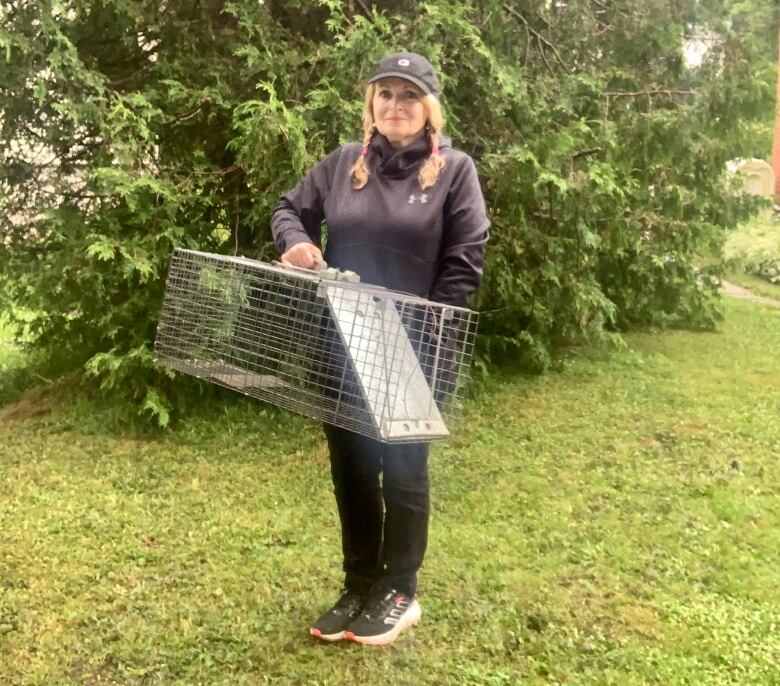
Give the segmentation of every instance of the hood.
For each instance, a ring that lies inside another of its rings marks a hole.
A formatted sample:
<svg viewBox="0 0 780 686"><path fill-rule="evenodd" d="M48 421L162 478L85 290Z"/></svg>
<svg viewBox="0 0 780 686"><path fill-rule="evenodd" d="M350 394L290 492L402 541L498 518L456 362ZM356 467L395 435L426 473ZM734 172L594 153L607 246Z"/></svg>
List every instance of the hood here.
<svg viewBox="0 0 780 686"><path fill-rule="evenodd" d="M391 178L403 178L417 172L423 160L429 156L431 151L428 138L424 136L402 149L394 149L385 136L377 132L373 137L369 147L375 172ZM439 150L451 147L451 140L440 133L439 138Z"/></svg>

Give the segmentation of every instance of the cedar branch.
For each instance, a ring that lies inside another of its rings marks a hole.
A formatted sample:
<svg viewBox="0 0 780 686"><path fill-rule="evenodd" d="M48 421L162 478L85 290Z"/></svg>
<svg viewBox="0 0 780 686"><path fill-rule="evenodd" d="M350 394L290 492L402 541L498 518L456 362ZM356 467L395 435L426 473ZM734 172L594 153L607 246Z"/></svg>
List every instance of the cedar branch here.
<svg viewBox="0 0 780 686"><path fill-rule="evenodd" d="M549 69L550 67L545 56L543 46L547 46L553 53L557 61L564 70L567 70L567 68L557 51L556 47L547 39L529 25L528 20L519 12L508 4L504 4L503 7L507 12L521 21L525 26L527 31L533 34L536 38L540 48L540 51Z"/></svg>

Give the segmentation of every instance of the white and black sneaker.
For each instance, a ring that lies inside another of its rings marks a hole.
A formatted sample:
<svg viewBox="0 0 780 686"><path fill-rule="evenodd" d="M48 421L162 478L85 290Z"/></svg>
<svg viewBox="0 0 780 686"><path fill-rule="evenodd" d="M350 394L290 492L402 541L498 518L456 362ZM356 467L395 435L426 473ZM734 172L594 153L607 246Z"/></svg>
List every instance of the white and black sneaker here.
<svg viewBox="0 0 780 686"><path fill-rule="evenodd" d="M366 597L344 589L337 603L317 619L310 629L310 634L318 638L329 641L337 641L344 637L345 631L353 620L358 616L366 601Z"/></svg>
<svg viewBox="0 0 780 686"><path fill-rule="evenodd" d="M403 630L418 623L421 616L421 609L417 600L409 598L393 589L382 589L371 596L360 614L349 626L344 635L345 639L350 640L363 644L380 646L387 645L393 642Z"/></svg>

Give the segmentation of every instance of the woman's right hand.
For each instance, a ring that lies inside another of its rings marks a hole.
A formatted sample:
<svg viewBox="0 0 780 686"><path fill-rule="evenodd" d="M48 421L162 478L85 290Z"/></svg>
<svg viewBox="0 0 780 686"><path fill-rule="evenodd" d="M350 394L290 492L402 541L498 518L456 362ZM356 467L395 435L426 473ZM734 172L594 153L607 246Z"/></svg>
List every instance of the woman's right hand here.
<svg viewBox="0 0 780 686"><path fill-rule="evenodd" d="M282 255L280 259L283 264L295 266L310 269L316 268L319 263L323 262L323 257L319 248L312 243L303 241L296 244Z"/></svg>

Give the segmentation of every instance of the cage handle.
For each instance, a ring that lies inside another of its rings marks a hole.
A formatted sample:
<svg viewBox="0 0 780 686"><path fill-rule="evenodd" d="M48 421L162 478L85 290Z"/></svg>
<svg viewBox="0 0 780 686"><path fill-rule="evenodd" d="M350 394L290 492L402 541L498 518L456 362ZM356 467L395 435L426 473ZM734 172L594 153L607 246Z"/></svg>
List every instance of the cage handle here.
<svg viewBox="0 0 780 686"><path fill-rule="evenodd" d="M328 266L324 260L321 260L316 263L317 265L314 269L301 267L289 264L276 260L271 263L276 266L291 270L298 271L309 274L318 274L323 271L327 270Z"/></svg>
<svg viewBox="0 0 780 686"><path fill-rule="evenodd" d="M323 279L348 283L355 284L360 282L360 276L351 270L341 270L336 268L328 267L327 262L320 260L315 269L305 268L287 264L277 261L273 261L272 264L280 268L317 276Z"/></svg>

